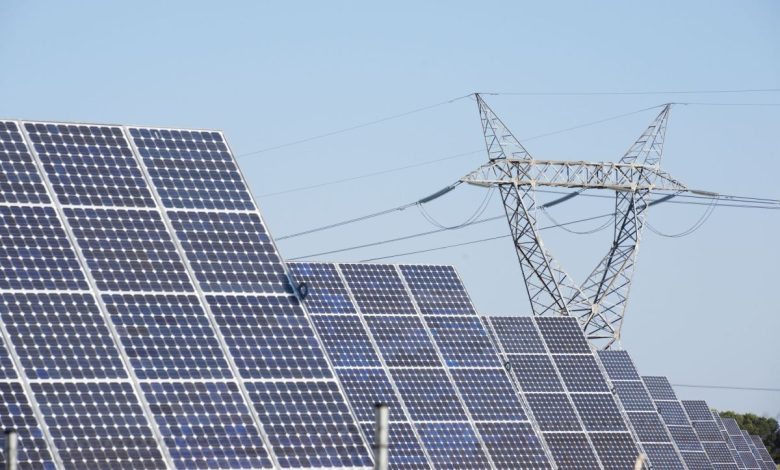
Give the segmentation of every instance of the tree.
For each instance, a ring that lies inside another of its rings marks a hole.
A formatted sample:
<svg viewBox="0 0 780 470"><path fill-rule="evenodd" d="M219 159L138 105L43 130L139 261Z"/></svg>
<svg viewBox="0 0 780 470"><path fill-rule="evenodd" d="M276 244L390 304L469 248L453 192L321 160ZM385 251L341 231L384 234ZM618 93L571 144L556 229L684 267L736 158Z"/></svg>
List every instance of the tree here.
<svg viewBox="0 0 780 470"><path fill-rule="evenodd" d="M760 436L775 463L780 463L780 430L777 419L771 418L761 417L751 413L740 414L730 411L720 412L720 416L724 418L731 418L735 419L740 428L750 434Z"/></svg>

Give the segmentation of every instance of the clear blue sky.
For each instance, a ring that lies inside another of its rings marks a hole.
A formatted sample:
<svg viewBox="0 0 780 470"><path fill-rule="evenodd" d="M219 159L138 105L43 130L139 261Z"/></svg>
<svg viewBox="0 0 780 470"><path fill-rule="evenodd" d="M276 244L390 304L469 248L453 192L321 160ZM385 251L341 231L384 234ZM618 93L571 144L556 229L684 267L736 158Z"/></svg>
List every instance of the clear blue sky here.
<svg viewBox="0 0 780 470"><path fill-rule="evenodd" d="M776 1L716 2L711 1L593 2L392 2L392 7L356 2L64 2L4 0L0 5L0 115L4 117L223 129L239 155L479 91L703 90L780 87L780 6ZM646 233L624 330L624 343L644 374L668 375L673 383L780 387L778 284L780 212L718 208L705 226L687 238L669 239ZM482 152L387 175L271 197L264 194L482 149L478 117L472 101L464 100L385 123L239 160L275 236L409 202L444 186L486 159ZM742 195L780 198L777 136L780 125L780 108L677 106L671 116L663 167L689 186ZM780 102L780 92L748 95L487 97L519 137L528 137L669 101ZM459 269L479 309L485 313L529 313L519 269L510 241L503 240L402 258L397 261L454 264ZM599 125L527 142L529 150L538 158L616 160L654 116L647 112ZM433 228L413 209L400 214L279 244L284 256L292 257ZM583 277L607 248L609 232L588 236L546 232L549 246L573 274ZM431 237L326 257L343 262L507 233L506 222L500 221ZM679 388L682 398L705 398L714 407L777 416L780 412L780 393ZM481 190L464 188L429 208L440 221L451 224L466 218L482 200ZM659 229L675 233L691 225L703 211L701 207L663 205L652 209L651 222ZM552 214L561 221L610 211L611 202L583 201L557 206ZM500 214L498 199L493 199L485 215Z"/></svg>

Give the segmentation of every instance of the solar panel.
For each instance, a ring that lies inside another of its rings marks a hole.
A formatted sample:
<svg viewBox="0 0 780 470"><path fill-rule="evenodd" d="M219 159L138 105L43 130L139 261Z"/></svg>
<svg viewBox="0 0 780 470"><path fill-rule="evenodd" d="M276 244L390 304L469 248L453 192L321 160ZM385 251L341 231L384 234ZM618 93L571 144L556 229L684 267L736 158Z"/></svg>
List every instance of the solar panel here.
<svg viewBox="0 0 780 470"><path fill-rule="evenodd" d="M771 469L771 465L775 465L764 443L760 437L755 435L751 435L750 438L761 459L764 463L766 469Z"/></svg>
<svg viewBox="0 0 780 470"><path fill-rule="evenodd" d="M660 415L666 425L673 442L677 447L683 460L689 469L712 469L713 465L705 451L699 438L667 378L659 376L643 376L642 379L654 401Z"/></svg>
<svg viewBox="0 0 780 470"><path fill-rule="evenodd" d="M745 469L760 469L759 465L754 456L749 445L737 423L733 418L723 418L722 421L731 440L735 447L738 457Z"/></svg>
<svg viewBox="0 0 780 470"><path fill-rule="evenodd" d="M511 373L528 405L532 419L537 425L559 468L589 468L598 467L619 468L629 460L634 461L639 453L628 430L622 411L614 399L607 381L586 340L576 319L561 317L505 317L491 316L484 319L491 327L495 340L506 357ZM596 446L593 438L601 434L600 448Z"/></svg>
<svg viewBox="0 0 780 470"><path fill-rule="evenodd" d="M657 411L650 393L641 378L633 361L627 351L621 350L607 350L598 352L597 356L612 383L616 397L626 412L628 424L633 430L635 436L645 453L650 464L659 468L681 469L685 468L682 455L673 440L667 425L675 422L662 419L660 407ZM679 414L682 420L676 424L688 425L681 407L677 401L671 402L658 401L660 405L672 404L679 408ZM663 388L663 384L655 383L654 393Z"/></svg>
<svg viewBox="0 0 780 470"><path fill-rule="evenodd" d="M3 349L0 353L0 383L4 389L0 419L6 425L20 427L21 468L170 468L367 467L372 461L361 431L306 312L292 295L283 264L220 132L129 128L117 126L1 121L0 136L0 314Z"/></svg>

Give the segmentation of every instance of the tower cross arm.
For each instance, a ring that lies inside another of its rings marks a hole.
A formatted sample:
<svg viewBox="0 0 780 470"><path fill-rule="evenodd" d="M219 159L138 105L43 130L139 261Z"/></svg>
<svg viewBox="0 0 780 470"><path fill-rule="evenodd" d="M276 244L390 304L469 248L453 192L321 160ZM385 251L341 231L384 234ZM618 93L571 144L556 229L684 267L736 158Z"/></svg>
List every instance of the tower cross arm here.
<svg viewBox="0 0 780 470"><path fill-rule="evenodd" d="M569 161L503 158L490 161L463 177L462 182L479 186L515 185L536 187L540 186L587 189L609 189L619 191L661 190L688 191L686 186L655 165L628 163Z"/></svg>

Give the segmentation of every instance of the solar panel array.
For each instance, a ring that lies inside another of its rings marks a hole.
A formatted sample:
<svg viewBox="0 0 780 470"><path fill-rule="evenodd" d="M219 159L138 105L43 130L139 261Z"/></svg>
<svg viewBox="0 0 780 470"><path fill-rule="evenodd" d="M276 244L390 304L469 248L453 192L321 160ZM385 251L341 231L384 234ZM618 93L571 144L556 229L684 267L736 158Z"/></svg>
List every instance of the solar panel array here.
<svg viewBox="0 0 780 470"><path fill-rule="evenodd" d="M732 418L723 418L722 421L726 431L736 450L738 457L741 462L742 468L753 470L754 469L760 469L761 467L755 458L751 449L751 446L736 421Z"/></svg>
<svg viewBox="0 0 780 470"><path fill-rule="evenodd" d="M0 295L1 310L0 395L3 426L20 429L20 468L174 468L366 467L372 464L369 450L306 313L290 289L286 271L224 139L220 132L93 125L3 121L0 125Z"/></svg>
<svg viewBox="0 0 780 470"><path fill-rule="evenodd" d="M760 462L763 462L763 468L767 470L776 470L776 466L764 443L760 437L755 435L751 435L750 438L757 453L759 457L757 459L758 461L760 457Z"/></svg>
<svg viewBox="0 0 780 470"><path fill-rule="evenodd" d="M690 470L707 470L713 468L711 463L685 411L666 377L656 376L643 376L642 378L654 402L685 462Z"/></svg>
<svg viewBox="0 0 780 470"><path fill-rule="evenodd" d="M592 352L576 319L567 317L492 317L485 317L517 384L541 430L558 468L591 468L624 469L632 466L640 452L598 362Z"/></svg>
<svg viewBox="0 0 780 470"><path fill-rule="evenodd" d="M628 353L623 350L598 351L598 356L601 361L614 389L615 394L625 410L630 424L650 463L657 468L672 469L685 469L677 447L674 443L668 430L657 411L650 395L640 377L633 361Z"/></svg>
<svg viewBox="0 0 780 470"><path fill-rule="evenodd" d="M739 468L713 415L711 410L705 401L695 400L683 400L681 403L714 469L735 469Z"/></svg>
<svg viewBox="0 0 780 470"><path fill-rule="evenodd" d="M405 266L357 264L290 263L295 281L305 283L307 292L305 303L350 398L367 433L373 425L372 403L383 402L390 405L390 464L397 468L551 468L544 448L531 424L493 345L454 269L448 266Z"/></svg>

